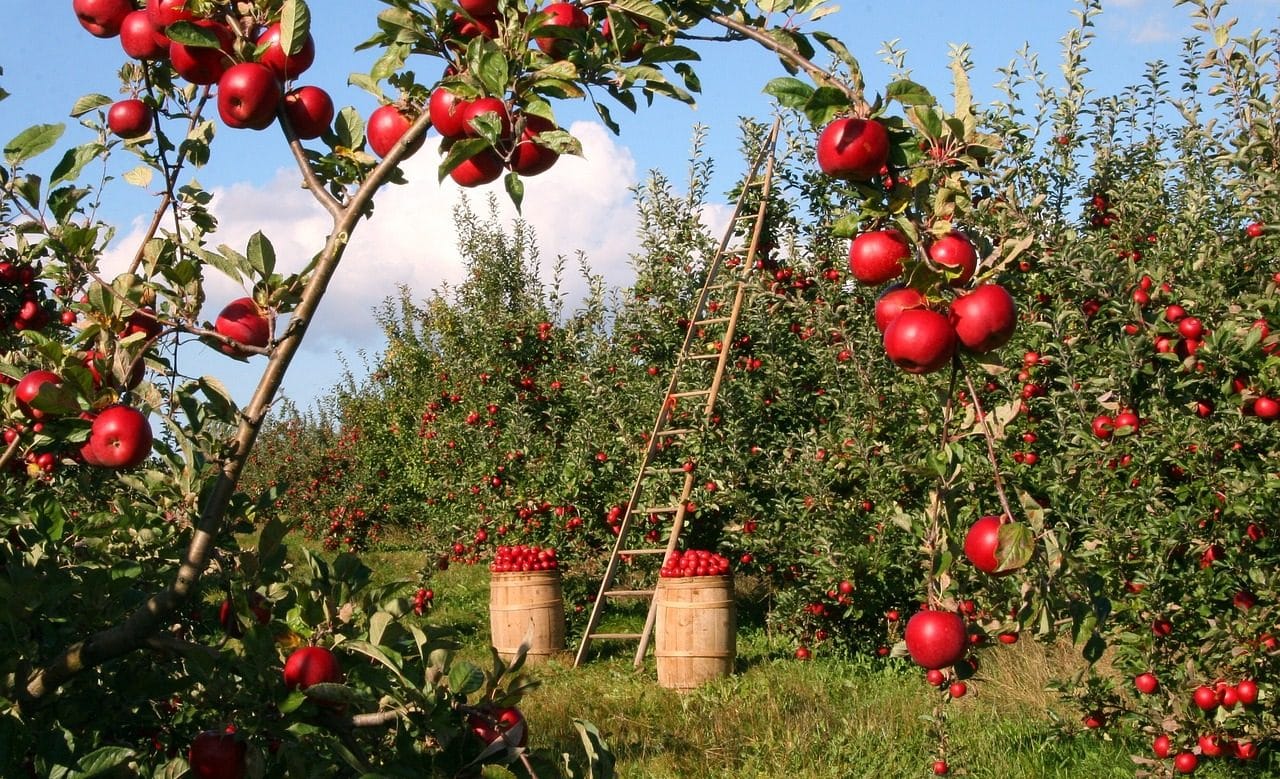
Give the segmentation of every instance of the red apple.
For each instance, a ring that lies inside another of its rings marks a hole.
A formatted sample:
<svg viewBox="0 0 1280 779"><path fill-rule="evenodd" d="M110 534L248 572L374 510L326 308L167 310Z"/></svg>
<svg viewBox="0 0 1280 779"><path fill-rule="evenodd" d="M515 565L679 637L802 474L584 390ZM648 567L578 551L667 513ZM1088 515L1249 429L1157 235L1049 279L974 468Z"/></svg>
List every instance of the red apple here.
<svg viewBox="0 0 1280 779"><path fill-rule="evenodd" d="M461 110L463 125L463 135L470 137L478 137L479 135L472 124L473 120L484 114L495 114L501 124L500 136L504 138L510 136L512 129L511 117L506 105L503 100L493 97L481 97L467 103Z"/></svg>
<svg viewBox="0 0 1280 779"><path fill-rule="evenodd" d="M438 87L432 92L428 105L428 112L432 126L443 136L447 138L458 138L466 134L467 130L463 113L469 101L463 99L444 87Z"/></svg>
<svg viewBox="0 0 1280 779"><path fill-rule="evenodd" d="M145 414L135 408L124 405L111 405L99 413L92 423L89 441L93 457L103 468L122 469L134 467L145 461L151 452L153 437L151 426Z"/></svg>
<svg viewBox="0 0 1280 779"><path fill-rule="evenodd" d="M322 88L308 85L293 89L284 96L284 106L286 114L296 136L301 140L310 140L320 137L328 130L335 114L334 104L328 93Z"/></svg>
<svg viewBox="0 0 1280 779"><path fill-rule="evenodd" d="M453 24L457 37L467 40L478 37L492 40L497 38L500 33L499 25L502 17L497 13L473 17L469 18L460 13L455 13L452 18Z"/></svg>
<svg viewBox="0 0 1280 779"><path fill-rule="evenodd" d="M458 5L464 12L473 17L482 17L494 15L498 12L499 0L459 0Z"/></svg>
<svg viewBox="0 0 1280 779"><path fill-rule="evenodd" d="M903 271L903 262L911 256L911 248L905 237L897 230L890 229L862 233L855 237L850 244L848 259L850 271L858 282L869 285L878 285L899 277Z"/></svg>
<svg viewBox="0 0 1280 779"><path fill-rule="evenodd" d="M308 32L300 44L295 42L296 53L290 54L286 52L282 43L282 28L278 22L269 26L255 42L257 49L261 52L257 58L259 63L270 68L281 81L287 81L297 77L313 64L315 55L315 46L313 36Z"/></svg>
<svg viewBox="0 0 1280 779"><path fill-rule="evenodd" d="M220 117L227 126L232 128L262 130L274 123L277 108L282 97L280 84L274 72L268 67L259 63L246 62L236 64L227 69L218 82L217 103Z"/></svg>
<svg viewBox="0 0 1280 779"><path fill-rule="evenodd" d="M1004 523L999 515L987 515L975 521L966 534L963 546L964 555L976 568L990 575L1003 576L1014 572L1016 568L1001 570L999 560L999 532Z"/></svg>
<svg viewBox="0 0 1280 779"><path fill-rule="evenodd" d="M145 10L137 10L127 14L120 27L120 42L125 53L132 58L140 60L162 60L168 57L171 42L159 27L154 24L149 13Z"/></svg>
<svg viewBox="0 0 1280 779"><path fill-rule="evenodd" d="M1241 705L1250 706L1254 705L1258 699L1258 687L1256 682L1251 679L1244 679L1237 683L1236 688L1238 701Z"/></svg>
<svg viewBox="0 0 1280 779"><path fill-rule="evenodd" d="M959 341L967 350L978 353L985 353L1000 348L1011 339L1017 325L1017 310L1013 298L1004 287L997 284L982 284L971 292L961 296L952 302L950 309L952 323Z"/></svg>
<svg viewBox="0 0 1280 779"><path fill-rule="evenodd" d="M379 157L385 157L408 130L413 118L407 115L396 104L388 104L375 109L369 116L366 128L366 136L371 150ZM410 146L405 155L406 158L418 150L425 140L425 134L418 137Z"/></svg>
<svg viewBox="0 0 1280 779"><path fill-rule="evenodd" d="M1172 744L1169 735L1161 734L1153 740L1152 748L1153 752L1157 757L1162 759L1167 758L1171 752Z"/></svg>
<svg viewBox="0 0 1280 779"><path fill-rule="evenodd" d="M132 0L73 0L73 10L82 27L95 37L108 38L118 35L125 17L134 10Z"/></svg>
<svg viewBox="0 0 1280 779"><path fill-rule="evenodd" d="M192 84L203 85L216 84L229 67L234 63L229 54L234 44L234 35L228 26L208 19L197 19L191 23L215 36L219 43L218 47L195 46L172 42L169 51L170 64L180 76Z"/></svg>
<svg viewBox="0 0 1280 779"><path fill-rule="evenodd" d="M909 619L904 634L907 649L914 662L927 669L940 669L952 666L962 658L968 646L968 637L963 618L956 612L924 609L918 612Z"/></svg>
<svg viewBox="0 0 1280 779"><path fill-rule="evenodd" d="M314 685L324 683L340 683L343 678L341 668L336 656L328 649L316 646L305 646L296 650L287 658L283 671L285 684L290 689L306 689Z"/></svg>
<svg viewBox="0 0 1280 779"><path fill-rule="evenodd" d="M179 21L196 19L194 13L187 8L187 0L148 0L146 10L155 26L163 30L166 27Z"/></svg>
<svg viewBox="0 0 1280 779"><path fill-rule="evenodd" d="M933 241L928 248L928 255L932 261L954 275L950 281L951 286L962 286L971 279L976 269L977 261L976 250L968 237L958 231L954 231Z"/></svg>
<svg viewBox="0 0 1280 779"><path fill-rule="evenodd" d="M908 373L923 374L938 370L948 364L955 352L957 342L955 330L945 315L926 308L915 308L902 311L886 328L883 335L884 348L891 361Z"/></svg>
<svg viewBox="0 0 1280 779"><path fill-rule="evenodd" d="M508 746L522 747L527 745L527 728L525 720L520 711L513 707L503 707L501 708L486 708L481 711L468 715L467 722L471 733L486 746L502 738Z"/></svg>
<svg viewBox="0 0 1280 779"><path fill-rule="evenodd" d="M450 177L460 186L470 188L490 183L501 177L504 169L504 161L493 149L485 149L472 157L462 162L450 171Z"/></svg>
<svg viewBox="0 0 1280 779"><path fill-rule="evenodd" d="M555 130L555 125L550 121L540 116L526 115L524 129L514 149L509 163L512 170L523 176L531 176L539 174L551 168L559 157L558 153L537 143L534 138L540 133Z"/></svg>
<svg viewBox="0 0 1280 779"><path fill-rule="evenodd" d="M1245 231L1248 237L1253 238L1260 238L1264 233L1265 229L1265 225L1259 222L1252 222L1246 226Z"/></svg>
<svg viewBox="0 0 1280 779"><path fill-rule="evenodd" d="M549 15L537 30L543 34L534 38L537 46L547 55L559 59L565 58L572 49L572 42L559 34L547 35L549 27L557 33L567 33L572 37L573 31L586 29L590 23L588 16L578 5L566 2L553 2L542 8L541 12Z"/></svg>
<svg viewBox="0 0 1280 779"><path fill-rule="evenodd" d="M1134 680L1135 687L1141 694L1153 694L1159 687L1159 683L1157 678L1153 673L1146 672L1136 676Z"/></svg>
<svg viewBox="0 0 1280 779"><path fill-rule="evenodd" d="M232 301L220 312L215 322L215 332L245 345L257 347L264 347L268 344L270 335L270 324L267 317L251 297L244 297ZM231 356L248 357L250 353L229 344L222 344L220 349Z"/></svg>
<svg viewBox="0 0 1280 779"><path fill-rule="evenodd" d="M222 732L215 730L208 730L199 734L193 741L189 750L188 759L192 776L196 779L244 779L247 775L246 755L247 749L245 742L237 737L234 732Z"/></svg>
<svg viewBox="0 0 1280 779"><path fill-rule="evenodd" d="M897 318L904 310L924 307L926 302L924 295L913 287L891 286L876 300L874 314L877 327L883 333L891 322Z"/></svg>
<svg viewBox="0 0 1280 779"><path fill-rule="evenodd" d="M150 131L152 123L152 114L144 102L136 97L115 102L109 109L107 115L107 126L117 136L127 139L132 139L144 136Z"/></svg>
<svg viewBox="0 0 1280 779"><path fill-rule="evenodd" d="M51 389L61 388L62 379L58 374L45 370L38 370L27 373L17 384L14 390L14 397L19 410L30 419L39 420L47 417L45 412L31 406L31 402L35 399L45 385L49 383Z"/></svg>
<svg viewBox="0 0 1280 779"><path fill-rule="evenodd" d="M817 143L816 152L818 165L825 174L835 178L853 180L867 180L879 174L887 163L889 154L889 136L883 125L878 121L853 117L842 117L831 122L822 130Z"/></svg>
<svg viewBox="0 0 1280 779"><path fill-rule="evenodd" d="M1273 420L1280 416L1280 401L1264 395L1255 399L1252 408L1255 415L1259 418L1268 421Z"/></svg>

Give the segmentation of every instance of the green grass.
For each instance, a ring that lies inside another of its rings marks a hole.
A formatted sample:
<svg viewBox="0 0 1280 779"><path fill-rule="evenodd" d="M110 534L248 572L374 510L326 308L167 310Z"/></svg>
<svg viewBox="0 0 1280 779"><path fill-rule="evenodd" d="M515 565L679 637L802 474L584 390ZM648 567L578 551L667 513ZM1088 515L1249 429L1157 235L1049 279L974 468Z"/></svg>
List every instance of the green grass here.
<svg viewBox="0 0 1280 779"><path fill-rule="evenodd" d="M930 719L940 707L945 713L947 752L953 776L1017 779L1024 777L1134 777L1133 753L1147 754L1146 742L1128 742L1073 726L1079 716L1044 688L1052 676L1078 662L1071 648L1046 648L1029 641L988 651L966 698L944 703L919 670L902 661L850 660L824 656L820 649L809 663L792 660L790 641L748 623L739 626L736 674L684 694L659 687L652 654L640 671L632 668L633 643L596 642L592 661L574 670L570 655L532 668L542 684L520 703L530 725L530 747L543 752L581 754L581 744L571 722L577 717L595 723L617 760L617 775L626 779L886 779L928 776L940 744ZM436 592L430 622L455 629L464 647L458 657L488 667L488 571L484 566L456 566L432 573L429 585ZM398 551L365 554L377 581L414 577L426 562L419 553ZM615 628L635 629L644 612L639 608L611 615ZM1198 777L1230 776L1222 763L1202 765Z"/></svg>
<svg viewBox="0 0 1280 779"><path fill-rule="evenodd" d="M853 661L817 656L807 663L791 660L789 642L746 624L739 631L737 673L685 694L658 687L652 655L641 670L632 669L633 644L596 643L595 659L575 670L569 657L534 667L542 684L522 701L534 748L577 754L581 748L571 720L581 717L597 725L618 761L618 776L643 779L780 778L926 777L938 750L938 739L928 720L942 699L917 670L900 661ZM1027 642L987 654L991 659L964 699L944 704L949 758L956 776L983 777L1132 777L1135 771L1128 746L1085 732L1062 737L1048 712L1071 716L1044 687L1053 667L1064 659ZM433 575L436 604L431 621L459 629L465 646L460 658L484 664L487 658L488 572L481 566L455 566ZM615 616L617 628L633 626L640 613Z"/></svg>

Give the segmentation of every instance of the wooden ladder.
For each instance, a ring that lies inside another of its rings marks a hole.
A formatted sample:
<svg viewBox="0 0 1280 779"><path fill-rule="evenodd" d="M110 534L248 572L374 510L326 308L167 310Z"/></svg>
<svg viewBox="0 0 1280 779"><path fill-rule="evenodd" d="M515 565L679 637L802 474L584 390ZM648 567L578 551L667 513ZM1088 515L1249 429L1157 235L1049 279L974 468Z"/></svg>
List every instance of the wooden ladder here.
<svg viewBox="0 0 1280 779"><path fill-rule="evenodd" d="M638 472L618 525L618 534L573 663L576 668L583 663L594 640L639 640L633 666L640 669L648 649L656 619L655 589L612 589L621 561L637 555L668 555L677 549L696 475L693 468L656 466L655 461L663 443L697 433L713 413L728 363L734 336L756 261L773 179L776 143L781 121L776 119L745 178L730 223L707 270L707 277L698 296L660 408L640 460ZM596 632L607 603L616 598L648 598L650 607L641 633ZM665 547L631 547L629 539L638 521L654 515L672 517ZM672 414L684 399L696 399L702 402L699 425L672 426ZM679 495L674 501L651 506L645 496L660 494L646 488L651 479L674 479L680 482L666 494ZM733 299L727 315L708 307L714 297L732 293ZM682 388L686 368L699 367L691 381L698 383L694 388ZM731 242L750 227L747 245L729 249ZM731 281L718 280L721 271L737 273ZM702 346L709 340L719 342L719 351ZM713 366L709 383L705 380L708 366Z"/></svg>

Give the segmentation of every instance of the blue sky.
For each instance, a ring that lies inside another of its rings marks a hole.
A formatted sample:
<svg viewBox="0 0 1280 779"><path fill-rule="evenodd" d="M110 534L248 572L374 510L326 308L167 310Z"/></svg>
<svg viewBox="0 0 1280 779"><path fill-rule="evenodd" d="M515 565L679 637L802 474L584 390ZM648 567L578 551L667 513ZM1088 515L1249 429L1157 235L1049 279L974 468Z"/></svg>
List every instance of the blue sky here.
<svg viewBox="0 0 1280 779"><path fill-rule="evenodd" d="M628 187L654 168L678 183L683 177L694 123L708 126L708 152L722 162L712 191L728 187L739 172L735 154L737 116L768 118L772 104L759 90L771 78L784 73L773 56L747 43L702 45L703 61L698 68L704 87L697 109L663 100L631 117L621 106L612 112L622 125L621 137L608 135L587 105L569 103L557 107L559 119L583 137L588 159L574 161L528 182L524 216L538 231L544 259L583 250L592 268L614 284L626 284L632 233ZM340 272L285 386L285 394L305 405L333 383L340 351L360 375L359 350L376 351L380 344L369 309L404 282L421 298L441 283L458 280L447 216L459 193L451 184L437 185L431 169L439 158L430 144L405 166L413 185L387 194L373 221L363 226ZM965 42L972 45L973 87L978 101L993 100L998 68L1007 64L1024 44L1039 54L1041 66L1058 86L1060 39L1076 23L1071 0L919 0L905 4L854 0L818 24L841 38L861 61L871 93L884 86L891 73L878 54L889 39L905 52L913 77L941 96L949 93L948 45ZM126 61L116 39L96 40L80 28L66 0L7 15L0 54L0 85L13 95L0 104L0 142L33 123L66 121L69 127L66 143L84 141L84 131L66 116L78 96L93 92L115 95L118 69ZM199 182L216 193L215 208L223 228L217 239L241 248L254 229L263 228L282 254L304 258L318 249L327 224L321 212L297 190L297 175L277 130L232 132L221 127L212 164L198 173ZM1090 53L1090 84L1100 93L1111 93L1139 80L1151 59L1177 59L1180 39L1191 33L1189 13L1169 0L1105 0ZM318 50L316 64L302 80L328 88L339 106L353 105L366 115L376 104L370 96L346 83L348 73L366 70L375 54L352 49L374 31L374 18L383 5L375 0L312 0L313 28ZM150 203L145 193L119 183L104 213L121 228L113 250L125 253ZM223 378L243 401L250 393L262 359L247 366L224 359L216 363L199 355L187 360ZM1279 0L1234 0L1228 8L1245 29L1276 26ZM233 286L210 284L210 317L216 314L215 302L244 294ZM52 153L33 165L51 167L57 159ZM423 74L437 67L422 61Z"/></svg>

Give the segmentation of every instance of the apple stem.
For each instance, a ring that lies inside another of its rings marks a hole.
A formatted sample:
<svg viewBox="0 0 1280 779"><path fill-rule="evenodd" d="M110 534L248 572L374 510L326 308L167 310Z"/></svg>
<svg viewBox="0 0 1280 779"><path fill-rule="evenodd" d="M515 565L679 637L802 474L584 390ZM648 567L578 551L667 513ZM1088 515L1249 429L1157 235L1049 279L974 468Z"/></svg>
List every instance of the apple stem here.
<svg viewBox="0 0 1280 779"><path fill-rule="evenodd" d="M994 433L990 428L986 414L981 404L971 376L967 370L964 373L966 383L974 408L977 419L980 424L987 447L988 458L993 470L993 483L1004 513L1001 520L1002 524L1013 520L1013 513L1004 488L1002 473L999 467L994 444Z"/></svg>

